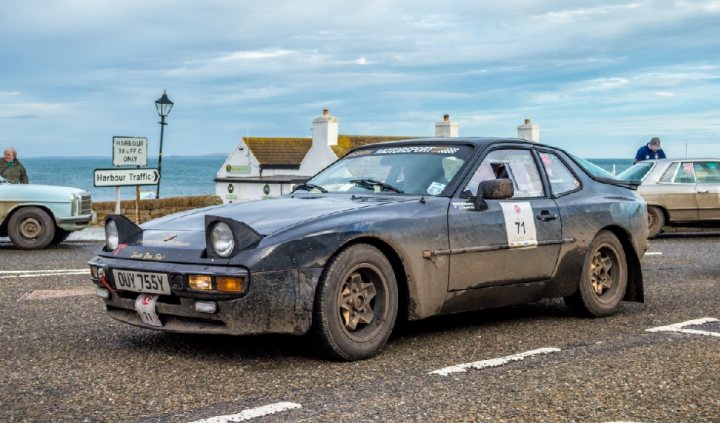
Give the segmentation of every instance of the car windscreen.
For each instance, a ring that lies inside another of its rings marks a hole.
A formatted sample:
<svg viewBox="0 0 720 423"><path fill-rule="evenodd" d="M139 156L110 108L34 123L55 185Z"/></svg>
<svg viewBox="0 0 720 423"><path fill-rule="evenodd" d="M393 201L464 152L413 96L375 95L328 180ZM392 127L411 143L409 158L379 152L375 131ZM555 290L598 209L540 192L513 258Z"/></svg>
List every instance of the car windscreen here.
<svg viewBox="0 0 720 423"><path fill-rule="evenodd" d="M636 164L625 170L616 176L617 179L628 181L642 181L648 173L654 166L654 162L640 162Z"/></svg>
<svg viewBox="0 0 720 423"><path fill-rule="evenodd" d="M467 145L403 145L401 146L378 146L374 148L364 148L353 151L327 168L305 183L296 187L296 191L358 193L378 192L439 196L457 175L472 153L472 147Z"/></svg>

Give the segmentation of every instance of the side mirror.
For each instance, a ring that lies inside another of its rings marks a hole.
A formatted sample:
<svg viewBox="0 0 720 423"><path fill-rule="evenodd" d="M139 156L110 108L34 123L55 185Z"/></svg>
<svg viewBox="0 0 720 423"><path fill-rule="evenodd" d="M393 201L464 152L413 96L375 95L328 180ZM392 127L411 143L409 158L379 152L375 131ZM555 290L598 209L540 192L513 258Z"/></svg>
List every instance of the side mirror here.
<svg viewBox="0 0 720 423"><path fill-rule="evenodd" d="M512 198L514 194L514 187L512 181L509 179L504 178L502 179L498 179L482 181L479 185L478 190L478 194L475 198L474 204L476 210L487 210L487 205L484 200L489 199L499 200Z"/></svg>

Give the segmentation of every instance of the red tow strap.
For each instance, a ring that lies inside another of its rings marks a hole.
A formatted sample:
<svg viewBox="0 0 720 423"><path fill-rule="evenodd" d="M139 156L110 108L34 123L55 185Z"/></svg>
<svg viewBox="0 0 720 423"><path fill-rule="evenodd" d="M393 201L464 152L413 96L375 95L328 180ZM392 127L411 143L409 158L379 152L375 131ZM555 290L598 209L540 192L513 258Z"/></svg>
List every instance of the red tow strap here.
<svg viewBox="0 0 720 423"><path fill-rule="evenodd" d="M108 290L112 292L116 291L116 290L112 288L108 282L106 280L104 275L99 275L98 278L99 280Z"/></svg>

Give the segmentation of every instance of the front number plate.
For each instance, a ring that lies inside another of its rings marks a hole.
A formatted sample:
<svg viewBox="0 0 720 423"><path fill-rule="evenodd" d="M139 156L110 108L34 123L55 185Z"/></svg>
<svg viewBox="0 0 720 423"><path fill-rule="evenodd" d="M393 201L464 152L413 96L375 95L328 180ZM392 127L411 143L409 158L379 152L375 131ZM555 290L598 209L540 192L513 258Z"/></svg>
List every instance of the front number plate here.
<svg viewBox="0 0 720 423"><path fill-rule="evenodd" d="M113 273L116 289L137 292L170 295L171 291L168 281L168 275L166 274L113 269Z"/></svg>
<svg viewBox="0 0 720 423"><path fill-rule="evenodd" d="M135 308L138 314L144 323L151 326L159 327L163 326L156 312L155 307L159 295L155 294L140 294L135 301Z"/></svg>

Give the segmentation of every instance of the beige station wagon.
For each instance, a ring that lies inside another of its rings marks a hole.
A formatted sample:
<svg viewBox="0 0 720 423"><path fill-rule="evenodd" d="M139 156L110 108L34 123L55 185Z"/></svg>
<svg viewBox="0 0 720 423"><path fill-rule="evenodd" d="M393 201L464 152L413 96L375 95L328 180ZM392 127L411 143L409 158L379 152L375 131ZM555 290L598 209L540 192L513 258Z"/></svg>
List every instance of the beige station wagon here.
<svg viewBox="0 0 720 423"><path fill-rule="evenodd" d="M638 191L647 203L649 231L649 237L656 236L666 226L701 226L720 225L720 159L689 159L665 159L639 162L618 175L618 179L629 181L642 181Z"/></svg>

